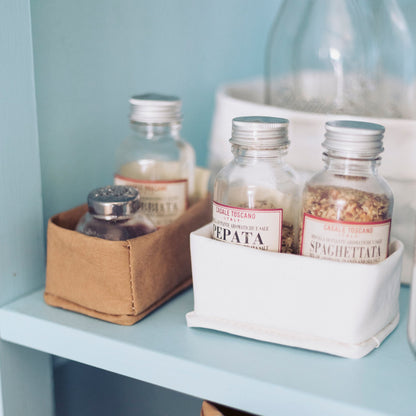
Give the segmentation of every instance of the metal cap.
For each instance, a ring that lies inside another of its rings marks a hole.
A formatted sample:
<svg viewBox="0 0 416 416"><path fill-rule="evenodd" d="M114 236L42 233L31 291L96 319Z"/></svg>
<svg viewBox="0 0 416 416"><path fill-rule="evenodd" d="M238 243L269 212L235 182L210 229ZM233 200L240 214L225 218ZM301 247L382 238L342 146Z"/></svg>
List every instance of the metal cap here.
<svg viewBox="0 0 416 416"><path fill-rule="evenodd" d="M237 117L232 120L232 135L230 142L234 144L260 147L261 148L265 148L288 147L289 143L288 136L288 128L289 120L282 118L259 116L248 116L246 117Z"/></svg>
<svg viewBox="0 0 416 416"><path fill-rule="evenodd" d="M113 219L123 219L130 216L139 210L140 204L140 197L139 192L135 187L120 185L112 185L109 186L98 188L90 192L87 199L89 212L94 216L100 219L110 220Z"/></svg>
<svg viewBox="0 0 416 416"><path fill-rule="evenodd" d="M383 144L383 138L385 130L383 126L378 124L358 121L340 120L327 122L325 126L326 130L325 136L325 140L321 145L327 149L329 154L334 156L355 158L362 159L374 159L378 157L380 153L384 151Z"/></svg>
<svg viewBox="0 0 416 416"><path fill-rule="evenodd" d="M133 96L129 101L131 106L130 120L135 122L150 123L166 123L180 121L182 117L181 114L181 100L175 96L170 96L151 93Z"/></svg>

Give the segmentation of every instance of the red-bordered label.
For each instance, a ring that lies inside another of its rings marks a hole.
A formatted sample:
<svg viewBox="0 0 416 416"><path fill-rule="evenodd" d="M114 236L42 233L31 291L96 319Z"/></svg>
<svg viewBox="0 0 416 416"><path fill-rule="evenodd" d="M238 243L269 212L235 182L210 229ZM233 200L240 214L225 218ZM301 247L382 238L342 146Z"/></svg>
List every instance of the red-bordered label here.
<svg viewBox="0 0 416 416"><path fill-rule="evenodd" d="M188 179L160 180L140 180L129 178L116 174L113 182L117 185L128 185L136 187L140 193L141 211L150 218L155 225L159 227L167 225L175 220L185 212L188 207Z"/></svg>
<svg viewBox="0 0 416 416"><path fill-rule="evenodd" d="M283 211L282 209L254 209L234 207L218 203L213 201L213 222L212 237L218 240L263 250L281 252L281 242Z"/></svg>
<svg viewBox="0 0 416 416"><path fill-rule="evenodd" d="M385 259L388 255L388 248L390 236L391 223L391 219L375 222L350 222L325 219L308 214L304 214L303 221L302 234L300 250L301 255L332 260L357 263L365 263L370 264L377 263Z"/></svg>
<svg viewBox="0 0 416 416"><path fill-rule="evenodd" d="M165 180L142 180L130 178L118 174L114 174L114 178L118 180L127 182L132 183L140 183L159 184L182 183L187 183L188 181L187 179L183 179Z"/></svg>

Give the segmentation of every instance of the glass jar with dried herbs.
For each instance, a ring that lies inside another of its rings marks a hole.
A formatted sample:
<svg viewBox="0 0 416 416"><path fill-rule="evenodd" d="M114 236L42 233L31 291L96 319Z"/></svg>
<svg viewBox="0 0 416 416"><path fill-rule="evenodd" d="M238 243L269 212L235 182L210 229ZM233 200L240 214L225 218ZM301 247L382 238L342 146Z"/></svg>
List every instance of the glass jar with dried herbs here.
<svg viewBox="0 0 416 416"><path fill-rule="evenodd" d="M213 196L213 226L212 235L214 239L267 251L293 253L297 252L297 240L300 191L296 174L284 160L289 147L288 132L288 120L279 117L235 117L232 122L232 136L230 140L234 159L218 173L215 180Z"/></svg>
<svg viewBox="0 0 416 416"><path fill-rule="evenodd" d="M388 256L388 252L393 204L393 194L388 184L378 173L383 145L384 127L378 124L345 120L326 122L326 132L323 146L326 150L323 154L325 169L313 176L305 185L302 197L302 218L300 248L300 254L313 257L346 262L371 264L380 262Z"/></svg>

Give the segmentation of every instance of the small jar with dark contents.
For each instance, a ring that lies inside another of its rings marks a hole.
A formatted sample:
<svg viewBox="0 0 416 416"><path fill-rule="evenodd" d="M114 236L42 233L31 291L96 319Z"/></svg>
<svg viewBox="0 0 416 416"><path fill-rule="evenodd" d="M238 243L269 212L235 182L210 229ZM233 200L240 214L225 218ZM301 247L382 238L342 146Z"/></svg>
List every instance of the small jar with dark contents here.
<svg viewBox="0 0 416 416"><path fill-rule="evenodd" d="M87 235L104 239L117 241L130 239L153 232L157 229L152 222L144 215L139 211L140 205L140 195L138 190L130 186L122 186L114 185L96 189L90 192L87 199L88 203L88 212L80 219L75 230Z"/></svg>

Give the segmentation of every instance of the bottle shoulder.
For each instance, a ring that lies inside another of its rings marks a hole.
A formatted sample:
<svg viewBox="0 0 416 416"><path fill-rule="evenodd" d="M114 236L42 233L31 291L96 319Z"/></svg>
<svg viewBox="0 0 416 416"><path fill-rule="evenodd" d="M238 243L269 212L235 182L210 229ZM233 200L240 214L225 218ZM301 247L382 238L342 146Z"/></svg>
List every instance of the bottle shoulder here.
<svg viewBox="0 0 416 416"><path fill-rule="evenodd" d="M379 174L357 175L348 175L336 174L325 169L313 175L305 184L305 189L308 187L318 187L341 188L347 188L356 189L359 191L377 194L381 194L386 196L390 199L393 199L393 193L391 188L387 181Z"/></svg>
<svg viewBox="0 0 416 416"><path fill-rule="evenodd" d="M193 148L190 144L183 140L173 136L159 137L155 140L151 139L147 139L136 134L132 134L124 140L116 151L115 158L115 174L127 178L135 180L150 180L152 181L186 179L188 180L188 192L190 196L194 191L195 152Z"/></svg>
<svg viewBox="0 0 416 416"><path fill-rule="evenodd" d="M115 151L116 167L117 171L122 166L128 163L144 160L149 161L176 161L183 164L192 165L195 163L195 153L193 148L189 143L182 139L178 139L170 136L161 137L156 140L144 138L138 135L131 134L124 139Z"/></svg>
<svg viewBox="0 0 416 416"><path fill-rule="evenodd" d="M189 144L184 140L180 138L175 138L174 136L166 135L155 138L148 138L144 136L137 134L133 132L122 140L119 145L117 149L132 149L136 148L141 149L157 148L161 149L166 148L181 148L185 147Z"/></svg>
<svg viewBox="0 0 416 416"><path fill-rule="evenodd" d="M270 208L282 208L287 212L291 211L296 212L300 195L300 186L296 175L292 169L279 167L266 166L244 167L233 161L227 165L217 174L214 185L213 196L215 202L226 205L237 207L259 208L263 209Z"/></svg>
<svg viewBox="0 0 416 416"><path fill-rule="evenodd" d="M241 184L245 183L251 186L262 185L260 184L267 185L268 184L274 186L280 183L291 183L295 186L299 186L300 182L299 174L290 166L286 163L275 164L268 162L263 163L261 162L253 164L242 164L235 160L232 160L219 171L216 176L216 182L226 183L231 186L235 183Z"/></svg>

